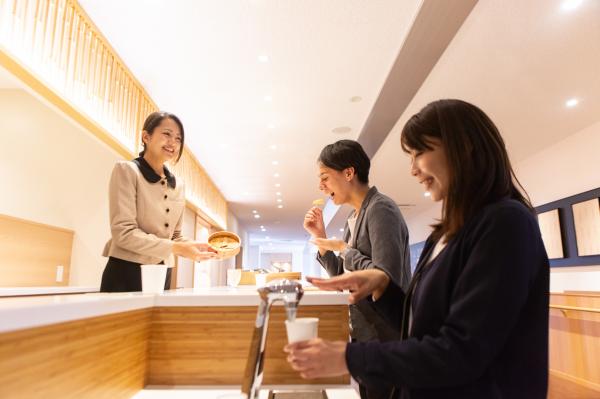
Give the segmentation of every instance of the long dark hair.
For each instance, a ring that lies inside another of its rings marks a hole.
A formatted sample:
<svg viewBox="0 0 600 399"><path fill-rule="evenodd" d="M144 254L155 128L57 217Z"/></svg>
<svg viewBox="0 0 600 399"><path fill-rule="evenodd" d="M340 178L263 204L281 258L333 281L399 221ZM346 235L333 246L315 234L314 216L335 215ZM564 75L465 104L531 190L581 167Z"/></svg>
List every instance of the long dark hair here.
<svg viewBox="0 0 600 399"><path fill-rule="evenodd" d="M170 119L174 121L178 126L180 130L181 136L181 144L178 156L176 162L181 158L184 146L184 137L185 139L184 129L183 125L179 118L174 114L168 112L162 111L157 111L150 114L146 119L143 125L142 130L147 132L151 136L154 132L154 131L160 124L164 119ZM143 150L139 154L140 158L144 156L146 148L146 144L142 140Z"/></svg>
<svg viewBox="0 0 600 399"><path fill-rule="evenodd" d="M464 101L453 99L445 99L430 103L409 119L402 131L401 140L402 149L408 153L412 150L419 151L432 150L432 139L439 140L445 153L449 169L449 183L448 192L443 204L442 217L440 223L432 226L434 230L432 238L436 240L445 235L446 241L452 238L464 224L485 206L504 198L512 198L522 203L534 213L529 198L514 173L502 138L498 129L489 117L479 108Z"/></svg>
<svg viewBox="0 0 600 399"><path fill-rule="evenodd" d="M335 170L339 172L350 167L354 168L354 172L360 182L364 184L368 184L369 180L370 160L363 148L357 141L344 139L328 145L323 148L319 156L318 161L327 167Z"/></svg>

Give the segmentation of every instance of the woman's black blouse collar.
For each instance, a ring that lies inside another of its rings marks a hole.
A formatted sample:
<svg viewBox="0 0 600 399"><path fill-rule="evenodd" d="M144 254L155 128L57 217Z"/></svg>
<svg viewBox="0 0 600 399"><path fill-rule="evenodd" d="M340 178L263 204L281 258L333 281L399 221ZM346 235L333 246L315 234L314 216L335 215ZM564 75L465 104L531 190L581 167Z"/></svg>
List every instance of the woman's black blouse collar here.
<svg viewBox="0 0 600 399"><path fill-rule="evenodd" d="M161 180L161 176L156 173L143 157L138 157L132 161L137 165L145 179L150 183L156 183ZM167 182L168 186L174 189L176 186L176 179L174 175L168 170L166 166L163 166L165 175Z"/></svg>

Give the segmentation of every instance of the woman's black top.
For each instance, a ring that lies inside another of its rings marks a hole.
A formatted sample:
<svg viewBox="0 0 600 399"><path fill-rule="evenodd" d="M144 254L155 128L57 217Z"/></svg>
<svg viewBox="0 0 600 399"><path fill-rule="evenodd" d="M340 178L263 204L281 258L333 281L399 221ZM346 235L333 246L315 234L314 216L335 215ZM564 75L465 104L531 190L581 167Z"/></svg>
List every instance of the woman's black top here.
<svg viewBox="0 0 600 399"><path fill-rule="evenodd" d="M392 383L397 387L396 398L546 398L548 371L549 264L536 218L525 206L515 200L505 199L487 206L461 229L431 263L426 262L435 244L431 239L427 241L414 275L406 302L412 311L402 315L402 305L393 301L401 296L398 286L390 285L381 299L374 305L388 315L391 308L396 309L398 320L408 337L402 341L352 343L347 346L346 357L349 370L357 381L367 386Z"/></svg>

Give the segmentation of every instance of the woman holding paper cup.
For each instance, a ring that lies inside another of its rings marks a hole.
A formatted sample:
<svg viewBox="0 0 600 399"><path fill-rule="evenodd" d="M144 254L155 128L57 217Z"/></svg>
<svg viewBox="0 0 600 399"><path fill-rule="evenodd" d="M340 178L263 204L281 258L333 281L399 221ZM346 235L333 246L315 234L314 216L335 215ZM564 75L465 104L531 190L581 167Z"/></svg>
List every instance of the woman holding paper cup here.
<svg viewBox="0 0 600 399"><path fill-rule="evenodd" d="M379 270L361 271L327 280L315 279L312 283L323 289L349 289L351 303L376 293L382 296L373 304L380 309L395 309L404 316L399 327L404 340L361 343L330 342L318 339L290 345L286 349L293 367L307 378L341 375L348 373L367 386L391 383L397 388L392 398L546 398L548 370L548 312L549 264L534 211L526 195L514 175L504 143L497 128L485 113L473 105L459 100L439 100L428 105L408 121L402 132L402 147L412 158L411 174L431 193L432 200L442 201L442 217L427 240L403 305L398 299L396 284Z"/></svg>
<svg viewBox="0 0 600 399"><path fill-rule="evenodd" d="M141 291L141 264L169 264L173 255L181 256L198 261L214 258L215 253L207 244L187 240L180 234L185 202L183 186L167 168L167 162L177 162L182 155L184 143L184 128L178 117L166 112L154 112L148 116L144 123L142 134L143 150L138 158L131 161L120 161L114 166L109 185L109 206L111 233L112 237L105 246L103 256L110 257L102 276L100 292L113 292ZM166 274L165 288L170 287L170 268Z"/></svg>
<svg viewBox="0 0 600 399"><path fill-rule="evenodd" d="M319 156L318 163L319 189L327 195L334 204L339 205L346 204L354 208L344 228L343 240L327 239L321 207L314 206L308 211L304 219L304 227L313 237L313 241L319 248L317 258L331 277L360 270L376 269L381 271L402 289L408 288L410 277L410 253L407 227L396 203L373 187L369 186L370 161L364 150L358 142L351 140L340 140L325 147ZM374 311L369 301L360 301L350 306L351 337L353 341L364 342L374 340L389 340L397 337L397 333L392 327L396 313L382 315ZM368 393L361 385L361 398L388 398L388 386L371 387Z"/></svg>

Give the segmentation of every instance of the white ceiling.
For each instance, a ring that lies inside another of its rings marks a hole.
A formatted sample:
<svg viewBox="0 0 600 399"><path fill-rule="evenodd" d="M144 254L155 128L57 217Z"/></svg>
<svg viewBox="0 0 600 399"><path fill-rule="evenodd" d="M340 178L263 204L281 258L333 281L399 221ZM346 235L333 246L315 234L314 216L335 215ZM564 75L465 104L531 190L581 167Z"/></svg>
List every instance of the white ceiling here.
<svg viewBox="0 0 600 399"><path fill-rule="evenodd" d="M82 5L153 98L163 108L180 115L186 127L186 142L231 204L231 208L248 232L257 233L263 224L272 238L299 239L305 237L301 225L303 214L319 194L316 188L315 161L322 147L340 138L358 138L422 1L275 0L217 1L169 0L79 0ZM480 0L373 159L371 181L399 203L416 204L404 213L408 220L431 205L408 173L408 162L399 149L400 128L408 118L431 100L447 97L461 98L479 104L498 124L506 140L513 162L524 158L600 119L600 0L582 0L580 6L567 12L561 8L565 1L552 0L502 1ZM568 110L563 105L570 96L580 98L579 106ZM350 126L350 134L333 134L332 128ZM276 209L276 191L282 192L284 209ZM345 218L336 216L330 230L337 231ZM258 55L268 55L268 63L258 62ZM253 208L261 214L259 221L251 217ZM352 96L362 96L361 102L350 102Z"/></svg>
<svg viewBox="0 0 600 399"><path fill-rule="evenodd" d="M372 179L379 189L394 198L397 202L415 204L412 208L403 212L410 225L412 217L431 208L431 201L423 196L423 190L409 173L409 159L402 153L399 142L401 130L408 118L431 101L442 98L460 98L477 104L496 122L504 138L513 164L600 120L600 0L583 0L578 8L564 11L563 6L569 2L555 0L495 1L480 0L428 77L372 161ZM579 99L579 105L573 108L565 108L565 101L574 97Z"/></svg>
<svg viewBox="0 0 600 399"><path fill-rule="evenodd" d="M305 211L320 194L317 189L316 160L323 146L341 138L356 138L374 103L402 44L403 39L419 7L420 0L401 1L293 0L214 1L80 0L81 4L159 106L180 115L186 128L186 141L229 202L235 215L252 232L259 232L259 226L264 225L270 235L295 239L304 238L301 222ZM344 134L331 133L332 128L350 126L351 132ZM277 209L277 191L282 193L284 209ZM262 218L256 221L250 212L255 208ZM270 61L262 64L257 58L266 54ZM353 96L361 96L362 102L350 102ZM266 95L273 97L271 103L264 100Z"/></svg>

